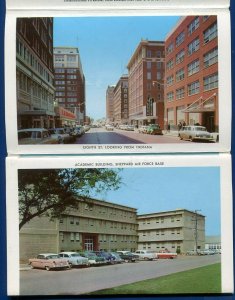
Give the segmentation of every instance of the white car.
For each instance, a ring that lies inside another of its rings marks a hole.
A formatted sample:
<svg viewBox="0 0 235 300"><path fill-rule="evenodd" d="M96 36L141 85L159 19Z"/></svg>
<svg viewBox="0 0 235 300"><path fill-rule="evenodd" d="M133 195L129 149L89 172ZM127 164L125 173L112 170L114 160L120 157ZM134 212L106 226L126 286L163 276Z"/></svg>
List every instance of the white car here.
<svg viewBox="0 0 235 300"><path fill-rule="evenodd" d="M207 131L206 127L202 126L197 126L191 125L189 126L184 126L179 132L179 138L182 140L198 141L202 141L215 142L213 135Z"/></svg>
<svg viewBox="0 0 235 300"><path fill-rule="evenodd" d="M49 131L51 135L52 138L57 138L59 143L65 144L66 143L70 143L74 142L74 136L70 135L72 134L66 133L65 128L51 128L53 129L49 129Z"/></svg>
<svg viewBox="0 0 235 300"><path fill-rule="evenodd" d="M58 142L57 138L52 137L47 129L41 128L27 128L29 129L24 129L18 130L18 141L20 145L35 144L58 144Z"/></svg>
<svg viewBox="0 0 235 300"><path fill-rule="evenodd" d="M84 266L85 267L89 267L90 265L88 258L84 257L82 257L79 253L75 252L60 252L58 255L59 257L67 259L71 267L77 266L80 267Z"/></svg>
<svg viewBox="0 0 235 300"><path fill-rule="evenodd" d="M149 251L145 250L137 250L133 253L137 255L138 255L140 260L152 260L156 258L155 254Z"/></svg>
<svg viewBox="0 0 235 300"><path fill-rule="evenodd" d="M113 131L114 130L114 126L110 125L106 125L105 127L107 131Z"/></svg>

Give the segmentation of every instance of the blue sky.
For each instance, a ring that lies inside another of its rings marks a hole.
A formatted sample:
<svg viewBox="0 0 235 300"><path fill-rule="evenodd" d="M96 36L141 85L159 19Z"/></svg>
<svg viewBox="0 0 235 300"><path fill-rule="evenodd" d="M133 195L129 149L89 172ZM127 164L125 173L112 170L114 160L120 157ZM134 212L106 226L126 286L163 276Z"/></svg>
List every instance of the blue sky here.
<svg viewBox="0 0 235 300"><path fill-rule="evenodd" d="M141 39L156 40L163 41L168 33L176 24L179 19L177 16L169 17L143 17L95 17L63 18L54 18L54 46L70 46L79 48L83 69L86 79L86 89L87 115L96 119L105 117L106 90L108 86L116 84L122 74L128 74L126 67L128 62Z"/></svg>
<svg viewBox="0 0 235 300"><path fill-rule="evenodd" d="M133 207L138 209L138 213L140 214L172 210L179 208L187 209L192 211L201 210L200 213L206 216L206 235L220 235L220 171L219 167L177 167L173 168L123 168L120 173L123 183L120 189L116 191L110 191L102 195L93 195L98 199L104 200L127 206Z"/></svg>

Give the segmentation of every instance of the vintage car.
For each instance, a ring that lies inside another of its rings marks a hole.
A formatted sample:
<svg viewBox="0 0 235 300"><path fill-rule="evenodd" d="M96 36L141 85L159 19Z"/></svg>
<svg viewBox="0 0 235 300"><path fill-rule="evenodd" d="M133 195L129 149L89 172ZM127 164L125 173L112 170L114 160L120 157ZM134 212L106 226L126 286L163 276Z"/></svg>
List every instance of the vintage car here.
<svg viewBox="0 0 235 300"><path fill-rule="evenodd" d="M113 125L109 125L109 124L105 126L106 130L109 131L113 131L114 130L114 126Z"/></svg>
<svg viewBox="0 0 235 300"><path fill-rule="evenodd" d="M120 257L119 253L115 252L111 252L112 257L114 258L113 262L117 264L119 263L123 263L125 261Z"/></svg>
<svg viewBox="0 0 235 300"><path fill-rule="evenodd" d="M149 127L147 125L143 125L139 127L138 130L139 133L147 133L147 129Z"/></svg>
<svg viewBox="0 0 235 300"><path fill-rule="evenodd" d="M159 259L172 259L177 258L177 254L176 252L172 252L168 250L163 250L159 252L158 251L157 255Z"/></svg>
<svg viewBox="0 0 235 300"><path fill-rule="evenodd" d="M81 267L89 267L90 265L88 258L84 257L82 257L79 253L75 252L61 252L57 255L59 255L59 257L67 259L71 267L76 267L74 266Z"/></svg>
<svg viewBox="0 0 235 300"><path fill-rule="evenodd" d="M49 130L50 134L52 138L56 138L58 141L58 143L65 144L69 143L73 143L75 141L75 137L71 134L66 132L65 128L52 128L50 129Z"/></svg>
<svg viewBox="0 0 235 300"><path fill-rule="evenodd" d="M135 262L139 260L139 256L129 251L117 251L117 252L121 258L122 259L126 262Z"/></svg>
<svg viewBox="0 0 235 300"><path fill-rule="evenodd" d="M156 258L154 254L146 250L137 250L133 253L137 255L138 255L140 260L152 260Z"/></svg>
<svg viewBox="0 0 235 300"><path fill-rule="evenodd" d="M96 266L98 265L107 264L107 262L105 258L101 256L97 256L95 252L91 251L86 251L79 254L82 256L88 258L90 265Z"/></svg>
<svg viewBox="0 0 235 300"><path fill-rule="evenodd" d="M184 126L179 132L179 137L181 140L198 141L202 141L215 142L215 140L212 134L208 132L207 131L206 127L202 126L196 126L192 125L190 126Z"/></svg>
<svg viewBox="0 0 235 300"><path fill-rule="evenodd" d="M70 267L69 263L67 259L61 258L57 255L59 254L49 253L43 253L38 255L36 256L38 257L29 259L29 265L33 268L37 268L44 269L48 271L54 269L69 269Z"/></svg>
<svg viewBox="0 0 235 300"><path fill-rule="evenodd" d="M20 145L41 144L58 144L58 140L56 138L52 137L51 136L48 130L43 128L29 128L27 129L22 129L18 130L18 141Z"/></svg>
<svg viewBox="0 0 235 300"><path fill-rule="evenodd" d="M163 133L159 125L157 124L152 124L148 126L146 132L147 134L156 135L163 135Z"/></svg>

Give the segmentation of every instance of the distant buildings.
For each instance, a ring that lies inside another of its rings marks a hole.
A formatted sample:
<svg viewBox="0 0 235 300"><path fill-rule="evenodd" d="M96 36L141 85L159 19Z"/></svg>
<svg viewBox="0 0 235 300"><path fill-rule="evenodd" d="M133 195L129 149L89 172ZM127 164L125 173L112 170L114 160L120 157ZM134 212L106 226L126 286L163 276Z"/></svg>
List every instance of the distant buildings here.
<svg viewBox="0 0 235 300"><path fill-rule="evenodd" d="M157 252L166 249L171 252L185 253L190 250L204 249L205 245L205 217L198 213L183 209L178 209L178 210L159 212L148 214L139 215L137 218L139 226L138 231L138 248L140 249L153 250Z"/></svg>
<svg viewBox="0 0 235 300"><path fill-rule="evenodd" d="M165 56L164 41L154 41L142 40L139 44L132 56L127 66L129 75L129 122L134 125L140 126L141 125L146 125L154 123L158 124L163 128L164 118L164 68Z"/></svg>
<svg viewBox="0 0 235 300"><path fill-rule="evenodd" d="M53 81L54 81L53 66L53 18L18 18L16 26L16 73L17 95L17 112L18 116L17 120L19 129L23 128L42 127L47 128L54 127L54 95L55 91Z"/></svg>
<svg viewBox="0 0 235 300"><path fill-rule="evenodd" d="M82 124L84 123L86 114L85 84L85 76L84 76L78 48L72 47L54 47L54 56L55 86L56 91L55 95L55 99L58 105L65 108L69 110L75 114L77 123Z"/></svg>
<svg viewBox="0 0 235 300"><path fill-rule="evenodd" d="M205 241L205 249L207 250L211 250L220 252L221 250L221 237L219 236L206 236Z"/></svg>
<svg viewBox="0 0 235 300"><path fill-rule="evenodd" d="M108 123L112 123L114 120L114 113L113 108L114 102L113 104L114 100L114 90L115 86L114 85L112 86L108 86L107 90L106 91L106 120Z"/></svg>
<svg viewBox="0 0 235 300"><path fill-rule="evenodd" d="M121 76L118 82L113 90L113 121L115 125L126 124L128 123L128 75L124 75L122 76Z"/></svg>
<svg viewBox="0 0 235 300"><path fill-rule="evenodd" d="M166 123L171 125L171 128L176 128L177 124L184 121L188 124L193 125L197 123L204 126L211 132L218 131L219 124L218 103L218 51L217 28L217 16L189 16L182 17L176 26L168 35L165 42L166 51L165 52L166 57L165 92L165 115Z"/></svg>

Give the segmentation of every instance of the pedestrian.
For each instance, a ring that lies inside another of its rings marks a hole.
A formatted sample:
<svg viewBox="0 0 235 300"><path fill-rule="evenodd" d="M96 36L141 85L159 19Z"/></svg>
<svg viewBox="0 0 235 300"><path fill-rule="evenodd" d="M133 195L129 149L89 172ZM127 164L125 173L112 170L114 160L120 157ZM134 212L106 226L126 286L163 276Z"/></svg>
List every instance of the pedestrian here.
<svg viewBox="0 0 235 300"><path fill-rule="evenodd" d="M186 126L186 124L184 120L182 125L185 126Z"/></svg>
<svg viewBox="0 0 235 300"><path fill-rule="evenodd" d="M182 128L182 124L183 123L179 122L178 126L178 130L179 132Z"/></svg>
<svg viewBox="0 0 235 300"><path fill-rule="evenodd" d="M170 132L170 124L168 124L167 127L167 132Z"/></svg>

